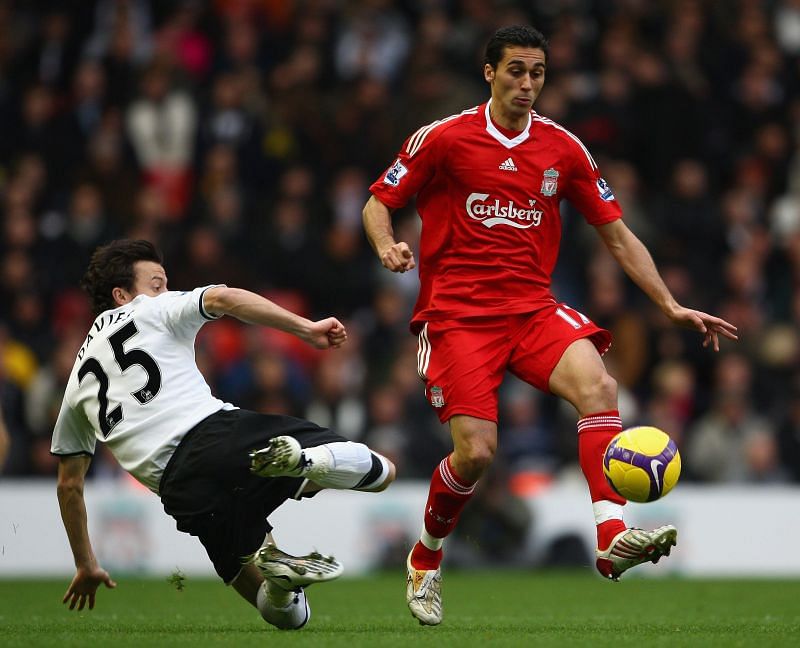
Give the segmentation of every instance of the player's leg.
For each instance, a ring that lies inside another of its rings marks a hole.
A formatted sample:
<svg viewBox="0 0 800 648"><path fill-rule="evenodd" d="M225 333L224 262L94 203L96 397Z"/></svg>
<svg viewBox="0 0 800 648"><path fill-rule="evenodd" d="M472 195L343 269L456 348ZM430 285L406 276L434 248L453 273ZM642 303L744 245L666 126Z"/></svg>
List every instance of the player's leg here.
<svg viewBox="0 0 800 648"><path fill-rule="evenodd" d="M514 374L543 391L553 393L571 403L579 413L578 430L579 462L586 479L593 504L598 538L597 565L602 574L616 579L623 571L646 560L655 560L668 552L675 539L674 527L664 527L651 532L628 530L623 521L622 508L626 501L610 487L602 471L602 457L607 444L622 428L618 410L616 381L607 373L601 356L611 345L611 335L580 313L563 303L530 315L514 337L514 349L509 368Z"/></svg>
<svg viewBox="0 0 800 648"><path fill-rule="evenodd" d="M420 540L413 548L410 557L410 563L417 569L437 569L441 563L443 541L454 529L465 505L471 499L477 482L492 462L497 444L497 426L495 422L464 415L455 415L449 422L454 447L453 452L442 460L432 474L428 498L426 502L423 527Z"/></svg>
<svg viewBox="0 0 800 648"><path fill-rule="evenodd" d="M262 480L250 473L247 453L253 439L262 439L258 417L239 410L220 412L208 418L187 436L173 455L161 481L159 493L166 512L175 518L178 530L196 536L203 545L220 578L260 611L265 620L281 628L300 628L308 621L309 611L303 588L310 584L330 580L340 575L343 567L334 559L314 553L304 556L292 556L274 548L267 516L296 492L302 481L297 479Z"/></svg>
<svg viewBox="0 0 800 648"><path fill-rule="evenodd" d="M311 612L304 590L299 587L294 590L288 590L264 577L259 569L254 564L246 564L240 571L231 583L232 587L246 600L257 609L266 622L280 629L299 629L305 626L310 618Z"/></svg>
<svg viewBox="0 0 800 648"><path fill-rule="evenodd" d="M614 491L608 483L602 471L602 460L604 451L609 442L622 428L621 421L617 407L617 383L607 372L598 351L592 342L584 338L572 342L564 352L549 379L549 388L551 392L571 403L579 413L578 430L578 446L579 462L589 488L596 520L599 547L605 548L616 535L625 529L622 511L625 500Z"/></svg>
<svg viewBox="0 0 800 648"><path fill-rule="evenodd" d="M311 613L305 590L309 585L335 579L343 573L342 565L331 556L324 556L316 551L304 556L293 556L277 548L270 531L264 535L268 524L262 514L250 507L241 507L232 499L230 515L214 515L212 521L195 529L213 561L218 574L246 600L258 610L264 620L280 629L300 629L306 625ZM253 552L250 558L242 558L254 543L261 546ZM257 540L260 533L262 541Z"/></svg>
<svg viewBox="0 0 800 648"><path fill-rule="evenodd" d="M676 539L677 533L673 526L665 526L652 531L627 528L623 520L622 508L626 501L614 491L608 483L602 470L603 454L608 443L622 428L617 403L617 383L608 373L594 344L586 338L575 341L567 348L550 376L549 390L571 403L581 417L578 423L578 440L579 462L589 488L597 529L597 568L604 576L616 580L627 569L647 561L656 562L663 555L668 555Z"/></svg>
<svg viewBox="0 0 800 648"><path fill-rule="evenodd" d="M610 439L622 429L617 406L617 384L606 370L596 344L604 351L611 343L610 333L599 328L579 312L561 304L529 315L514 336L515 349L511 359L510 368L515 375L545 392L553 393L571 403L582 417L578 423L579 462L588 483L594 508L598 531L598 545L604 548L617 533L625 528L622 518L622 506L626 501L615 493L608 484L602 471L602 454Z"/></svg>
<svg viewBox="0 0 800 648"><path fill-rule="evenodd" d="M364 444L347 441L332 442L304 448L298 439L289 435L280 435L271 439L266 446L250 453L252 473L265 477L303 477L319 488L348 489L375 492L385 490L397 475L393 463ZM313 491L313 487L304 489L303 493Z"/></svg>
<svg viewBox="0 0 800 648"><path fill-rule="evenodd" d="M298 629L304 626L310 617L310 608L303 592L299 587L297 591L286 590L265 579L260 570L254 564L247 564L242 567L240 571L231 583L232 587L246 600L258 610L264 620L274 626L281 629Z"/></svg>
<svg viewBox="0 0 800 648"><path fill-rule="evenodd" d="M267 478L291 477L304 479L316 485L318 490L323 488L360 490L374 492L385 490L394 479L396 472L392 462L362 443L352 442L330 430L303 419L292 417L261 414L244 411L242 415L242 434L253 444L247 454L249 469L252 474ZM306 486L301 489L305 492L313 491L313 486Z"/></svg>
<svg viewBox="0 0 800 648"><path fill-rule="evenodd" d="M308 622L311 612L304 588L311 584L328 581L338 577L342 572L342 565L331 556L323 556L317 552L304 556L292 556L277 548L272 533L268 533L263 545L253 556L250 562L245 563L231 583L235 590L258 610L265 621L281 629L300 629Z"/></svg>
<svg viewBox="0 0 800 648"><path fill-rule="evenodd" d="M333 559L315 554L297 557L278 551L268 556L260 556L260 550L255 550L254 558L248 561L244 558L263 542L268 525L263 515L247 506L237 506L237 499L228 499L228 508L211 515L203 514L176 518L179 530L197 536L205 548L220 578L259 611L264 620L281 629L300 629L307 623L310 617L310 610L304 590L308 584L330 580L339 576L342 571L341 565Z"/></svg>
<svg viewBox="0 0 800 648"><path fill-rule="evenodd" d="M507 317L472 321L428 322L419 335L419 373L426 384L426 394L441 421L449 423L454 450L438 464L432 474L420 538L411 550L407 562L407 602L412 613L422 624L435 625L442 621L441 584L441 568L444 539L454 530L463 509L472 496L478 480L492 462L497 444L497 390L501 382L509 354Z"/></svg>
<svg viewBox="0 0 800 648"><path fill-rule="evenodd" d="M478 480L491 464L497 446L497 427L495 422L457 414L449 420L454 446L453 452L442 460L433 473L426 502L423 525L419 541L414 545L407 559L407 602L414 617L425 625L437 625L442 619L441 580L441 565L444 540L455 528L463 508L472 497Z"/></svg>
<svg viewBox="0 0 800 648"><path fill-rule="evenodd" d="M259 611L265 621L281 629L301 629L310 619L310 608L304 591L308 585L335 579L343 572L342 565L331 556L323 556L317 552L304 556L293 556L275 548L264 514L234 497L227 500L228 508L211 515L201 515L177 519L179 529L197 536L205 548L220 578ZM251 559L244 558L251 552Z"/></svg>

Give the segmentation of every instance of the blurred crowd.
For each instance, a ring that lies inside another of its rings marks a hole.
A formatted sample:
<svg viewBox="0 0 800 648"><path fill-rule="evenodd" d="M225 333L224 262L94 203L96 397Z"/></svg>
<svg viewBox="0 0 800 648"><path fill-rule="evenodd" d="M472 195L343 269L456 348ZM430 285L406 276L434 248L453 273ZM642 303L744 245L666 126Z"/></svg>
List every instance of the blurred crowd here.
<svg viewBox="0 0 800 648"><path fill-rule="evenodd" d="M284 335L225 320L206 325L198 338L197 359L215 394L245 408L304 416L393 457L401 478L426 478L450 446L449 435L425 401L416 371L416 341L406 327L418 286L415 274L394 275L380 267L363 234L360 220L369 185L392 161L403 139L421 125L485 101L489 93L482 76L483 45L497 26L532 23L551 40L546 83L535 110L572 130L590 148L623 207L628 225L646 242L672 291L683 304L718 314L739 326L739 343L723 342L721 354L702 348L699 334L674 328L624 276L577 212L563 205L564 237L554 293L612 331L616 340L606 362L619 382L624 423L657 425L676 438L684 459L684 480L751 483L800 482L800 0L530 0L526 2L470 0L0 0L0 408L0 457L4 476L52 476L57 467L48 447L65 382L92 317L78 284L93 248L115 237L148 238L163 250L171 289L218 283L249 288L312 318L335 314L349 326L350 342L339 351L319 353ZM502 387L498 462L489 483L524 495L576 470L575 412L510 378ZM397 236L415 244L419 223L412 205L396 213ZM99 444L91 475L117 476L122 472Z"/></svg>

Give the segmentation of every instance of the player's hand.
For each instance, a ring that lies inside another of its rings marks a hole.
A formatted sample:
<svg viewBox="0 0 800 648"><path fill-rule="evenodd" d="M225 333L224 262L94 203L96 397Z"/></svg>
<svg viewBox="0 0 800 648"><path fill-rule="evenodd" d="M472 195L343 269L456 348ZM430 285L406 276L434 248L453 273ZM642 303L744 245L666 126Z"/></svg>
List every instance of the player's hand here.
<svg viewBox="0 0 800 648"><path fill-rule="evenodd" d="M111 578L108 572L98 566L91 568L78 568L75 575L62 600L65 605L69 600L69 609L72 610L77 606L78 611L83 610L87 602L90 610L94 608L96 591L101 584L104 584L107 588L112 589L116 587L116 583Z"/></svg>
<svg viewBox="0 0 800 648"><path fill-rule="evenodd" d="M711 345L714 351L719 351L719 339L720 335L732 340L738 340L736 326L720 318L700 311L679 307L668 315L673 322L679 325L699 331L704 335L703 348Z"/></svg>
<svg viewBox="0 0 800 648"><path fill-rule="evenodd" d="M398 242L380 253L380 259L384 267L394 272L398 272L402 273L414 268L416 264L413 253L407 243L403 242Z"/></svg>
<svg viewBox="0 0 800 648"><path fill-rule="evenodd" d="M335 318L331 317L311 323L306 341L316 348L320 349L335 348L341 347L347 340L347 333L344 325Z"/></svg>

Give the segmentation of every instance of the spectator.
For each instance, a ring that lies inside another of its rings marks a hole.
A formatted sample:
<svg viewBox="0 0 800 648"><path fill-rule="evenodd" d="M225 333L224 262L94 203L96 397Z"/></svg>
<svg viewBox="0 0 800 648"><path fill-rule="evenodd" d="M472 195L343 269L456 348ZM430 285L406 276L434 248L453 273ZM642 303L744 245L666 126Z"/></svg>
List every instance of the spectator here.
<svg viewBox="0 0 800 648"><path fill-rule="evenodd" d="M149 60L152 52L152 21L149 4L146 0L99 0L95 6L94 29L85 45L85 56L99 60L115 49L115 44L123 33L131 48L131 60L140 65Z"/></svg>
<svg viewBox="0 0 800 648"><path fill-rule="evenodd" d="M386 81L397 77L409 49L408 29L404 18L395 10L387 7L388 3L370 2L371 6L360 12L354 13L347 17L338 38L335 54L336 69L341 79L348 80L364 76L372 77Z"/></svg>
<svg viewBox="0 0 800 648"><path fill-rule="evenodd" d="M778 437L779 455L783 466L794 482L800 482L800 374L796 374L792 382L792 388L789 395L789 401L786 406L784 415L778 430Z"/></svg>
<svg viewBox="0 0 800 648"><path fill-rule="evenodd" d="M212 269L299 306L308 314L332 307L336 315L351 315L364 337L341 367L321 367L280 337L252 338L228 327L198 345L198 359L213 388L265 410L307 412L312 405L325 417L358 410L352 434L380 433L388 449L402 429L402 477L428 477L448 439L419 398L416 351L404 324L417 293L417 273L385 277L374 264L362 265L365 240L351 233L365 179L375 177L400 143L398 136L484 99L477 75L486 38L501 23L522 21L545 28L552 42L547 85L536 105L539 114L559 122L589 145L625 211L625 220L657 257L672 293L738 323L742 360L754 375L745 410L765 417L777 442L777 465L767 436L751 444L739 434L738 460L754 481L800 475L793 440L792 379L800 370L797 348L800 325L800 84L796 78L800 6L796 0L742 3L731 13L720 2L638 3L625 0L572 4L566 13L557 3L455 2L194 2L154 3L147 0L96 0L91 11L69 11L52 2L4 3L0 22L0 118L7 127L0 144L0 298L0 314L15 361L0 385L7 430L13 441L5 474L23 475L50 469L35 465L28 412L40 401L30 381L38 366L51 371L75 328L86 329L86 302L77 292L74 265L90 244L118 234L151 239L176 261L172 281L192 285ZM608 273L592 239L577 235L575 211L565 204L561 217L566 247L556 275L557 293L588 306L586 315L604 322L628 340L609 358L629 420L655 422L681 442L687 475L702 473L690 449L699 424L719 416L722 406L712 369L683 333L668 328L658 314L632 302L628 280ZM557 476L573 468L558 409L546 398L532 406L510 397L502 434L529 449L548 437ZM413 204L394 217L395 234L418 251L419 225ZM710 271L723 273L722 281L707 281ZM499 478L514 476L506 464Z"/></svg>
<svg viewBox="0 0 800 648"><path fill-rule="evenodd" d="M712 408L688 429L686 450L687 464L692 476L703 481L716 482L750 482L782 480L784 476L778 465L775 428L770 421L756 411L753 405L753 379L751 366L743 356L733 353L720 358L715 370Z"/></svg>
<svg viewBox="0 0 800 648"><path fill-rule="evenodd" d="M74 187L65 220L63 233L50 244L56 262L53 267L57 272L54 282L60 288L77 286L93 249L104 241L114 236L117 230L117 225L112 217L107 213L99 188L93 184L82 183Z"/></svg>
<svg viewBox="0 0 800 648"><path fill-rule="evenodd" d="M145 70L140 85L141 92L128 109L126 116L127 133L132 143L145 183L156 187L164 192L169 215L177 219L182 217L189 199L190 165L194 152L194 143L197 114L196 106L189 95L173 83L170 70L159 64L154 64Z"/></svg>
<svg viewBox="0 0 800 648"><path fill-rule="evenodd" d="M52 88L59 92L63 92L67 90L79 52L80 43L69 10L53 5L36 22L38 30L36 35L20 55L19 63L16 69L18 76L17 83L40 83Z"/></svg>
<svg viewBox="0 0 800 648"><path fill-rule="evenodd" d="M2 474L10 449L10 437L6 426L4 420L2 409L0 407L0 474Z"/></svg>

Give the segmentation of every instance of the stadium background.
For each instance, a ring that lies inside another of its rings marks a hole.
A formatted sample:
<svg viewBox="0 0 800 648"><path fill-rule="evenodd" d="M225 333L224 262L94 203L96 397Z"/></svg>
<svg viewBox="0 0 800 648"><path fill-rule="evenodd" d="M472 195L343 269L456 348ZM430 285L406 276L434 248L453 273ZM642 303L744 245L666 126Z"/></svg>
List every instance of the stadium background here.
<svg viewBox="0 0 800 648"><path fill-rule="evenodd" d="M701 348L698 335L675 329L627 281L578 215L564 205L564 242L554 289L557 295L614 332L616 342L606 360L620 386L623 421L659 425L678 441L685 463L681 486L747 495L754 509L770 501L777 485L790 488L800 480L800 75L800 3L795 0L486 2L475 0L279 1L275 0L34 2L0 0L0 246L0 401L4 425L2 486L53 487L57 462L49 454L50 434L68 372L92 317L77 284L93 247L116 236L145 237L164 249L171 289L221 282L256 290L311 317L334 314L348 324L351 342L339 352L319 354L282 335L222 321L203 328L197 358L216 395L248 408L301 415L372 446L395 460L401 480L425 479L449 447L449 436L425 403L416 370L416 341L406 330L417 278L387 273L374 257L361 230L360 215L370 182L391 162L404 137L423 124L486 100L481 72L483 44L497 26L527 21L543 30L551 44L547 83L535 109L576 133L589 147L619 199L631 228L646 242L679 301L720 315L739 326L740 340L717 355ZM536 520L526 503L578 478L573 412L515 382L503 386L498 458L459 530L468 563L517 559ZM102 449L92 464L90 491L134 488ZM417 218L411 205L397 214L396 228L412 244L417 236ZM580 559L570 542L554 551L553 562ZM45 522L56 530L57 513Z"/></svg>

